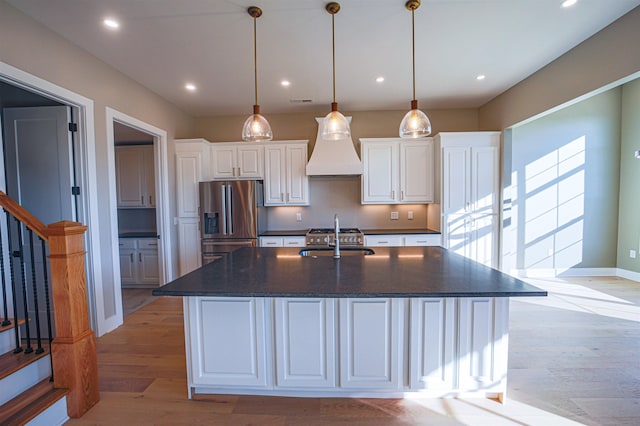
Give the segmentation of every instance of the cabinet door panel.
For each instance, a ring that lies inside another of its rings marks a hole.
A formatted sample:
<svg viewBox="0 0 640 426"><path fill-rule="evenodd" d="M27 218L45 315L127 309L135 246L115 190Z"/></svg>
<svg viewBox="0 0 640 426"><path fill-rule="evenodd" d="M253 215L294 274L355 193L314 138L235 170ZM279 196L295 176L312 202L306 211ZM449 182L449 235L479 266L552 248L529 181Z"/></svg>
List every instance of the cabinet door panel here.
<svg viewBox="0 0 640 426"><path fill-rule="evenodd" d="M465 147L446 147L442 149L442 157L443 165L442 169L443 177L443 182L442 207L444 215L451 214L462 214L468 212L470 207L469 203L470 191L469 171L470 167L469 160L469 149Z"/></svg>
<svg viewBox="0 0 640 426"><path fill-rule="evenodd" d="M390 143L377 143L363 144L362 147L364 170L362 178L362 201L365 203L374 203L391 202L395 201L398 195L396 192L397 188L397 144L392 142Z"/></svg>
<svg viewBox="0 0 640 426"><path fill-rule="evenodd" d="M286 153L287 198L286 200L288 205L308 205L309 201L308 192L308 176L306 175L307 153L307 144L298 146L286 146Z"/></svg>
<svg viewBox="0 0 640 426"><path fill-rule="evenodd" d="M117 203L119 207L142 207L145 205L144 170L144 152L137 147L116 147L115 151L116 169L117 199Z"/></svg>
<svg viewBox="0 0 640 426"><path fill-rule="evenodd" d="M265 148L265 169L264 190L265 194L264 205L283 205L285 202L286 185L285 178L285 156L284 147L280 146L269 146Z"/></svg>
<svg viewBox="0 0 640 426"><path fill-rule="evenodd" d="M190 309L198 312L191 327L192 355L195 361L191 367L194 384L202 384L228 386L266 386L265 361L265 343L264 298L225 298L190 298Z"/></svg>
<svg viewBox="0 0 640 426"><path fill-rule="evenodd" d="M492 371L494 350L494 332L494 298L460 298L459 327L459 386L463 389L468 390L481 389L492 383L494 379Z"/></svg>
<svg viewBox="0 0 640 426"><path fill-rule="evenodd" d="M262 178L262 152L263 148L255 146L250 147L242 146L238 146L237 151L239 174L240 177L255 178Z"/></svg>
<svg viewBox="0 0 640 426"><path fill-rule="evenodd" d="M260 247L283 247L283 237L260 237L259 240Z"/></svg>
<svg viewBox="0 0 640 426"><path fill-rule="evenodd" d="M340 386L347 388L397 388L399 379L398 352L400 325L394 317L401 301L389 299L340 299L340 340L341 344L340 355Z"/></svg>
<svg viewBox="0 0 640 426"><path fill-rule="evenodd" d="M145 196L144 200L147 207L156 207L155 180L155 171L154 148L153 146L143 146L144 168L144 176Z"/></svg>
<svg viewBox="0 0 640 426"><path fill-rule="evenodd" d="M180 218L178 226L178 240L180 257L179 258L179 270L181 276L198 268L201 264L201 244L199 224L199 219L197 218Z"/></svg>
<svg viewBox="0 0 640 426"><path fill-rule="evenodd" d="M335 387L335 299L285 299L277 298L275 308L276 316L275 320L276 326L275 334L276 340L276 362L277 370L276 385L282 387Z"/></svg>
<svg viewBox="0 0 640 426"><path fill-rule="evenodd" d="M237 151L235 147L231 146L219 146L221 147L212 146L211 151L212 179L225 179L234 178L236 175L236 170L237 158L236 160Z"/></svg>
<svg viewBox="0 0 640 426"><path fill-rule="evenodd" d="M434 201L434 165L433 142L429 141L403 142L400 145L400 192L398 200L403 203L429 203Z"/></svg>
<svg viewBox="0 0 640 426"><path fill-rule="evenodd" d="M472 215L470 219L470 231L467 237L469 248L468 257L487 266L496 267L498 258L497 249L498 221L498 216L495 214L490 214L486 215Z"/></svg>
<svg viewBox="0 0 640 426"><path fill-rule="evenodd" d="M120 268L121 284L124 285L136 284L137 280L137 266L135 257L136 255L136 249L131 249L121 248L119 252L120 264Z"/></svg>
<svg viewBox="0 0 640 426"><path fill-rule="evenodd" d="M177 188L176 194L177 202L177 213L178 217L190 217L199 218L198 210L199 202L198 185L201 179L201 174L202 154L199 152L180 152L176 154L176 162Z"/></svg>
<svg viewBox="0 0 640 426"><path fill-rule="evenodd" d="M159 285L159 269L158 254L157 250L147 250L138 250L139 272L139 283L144 284L148 284Z"/></svg>
<svg viewBox="0 0 640 426"><path fill-rule="evenodd" d="M410 385L412 389L452 389L454 382L454 366L455 334L454 330L455 314L455 299L432 299L411 299L410 362Z"/></svg>
<svg viewBox="0 0 640 426"><path fill-rule="evenodd" d="M490 146L486 147L472 147L472 161L471 168L472 172L471 181L471 200L473 213L478 214L489 214L498 213L499 187L499 149L495 146Z"/></svg>

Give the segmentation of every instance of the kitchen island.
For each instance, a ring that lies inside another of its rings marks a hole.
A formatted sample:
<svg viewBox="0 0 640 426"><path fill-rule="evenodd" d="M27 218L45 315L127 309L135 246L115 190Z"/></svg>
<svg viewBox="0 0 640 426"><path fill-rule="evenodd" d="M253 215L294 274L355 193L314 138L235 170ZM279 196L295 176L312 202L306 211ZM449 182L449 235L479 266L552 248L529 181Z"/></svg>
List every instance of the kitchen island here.
<svg viewBox="0 0 640 426"><path fill-rule="evenodd" d="M300 257L298 249L245 247L153 291L154 295L183 296L189 396L195 393L222 393L297 396L347 396L398 397L413 394L424 396L488 396L502 399L506 391L508 343L508 303L510 297L545 296L547 292L439 247L376 248L373 255L350 255L337 259L327 256Z"/></svg>

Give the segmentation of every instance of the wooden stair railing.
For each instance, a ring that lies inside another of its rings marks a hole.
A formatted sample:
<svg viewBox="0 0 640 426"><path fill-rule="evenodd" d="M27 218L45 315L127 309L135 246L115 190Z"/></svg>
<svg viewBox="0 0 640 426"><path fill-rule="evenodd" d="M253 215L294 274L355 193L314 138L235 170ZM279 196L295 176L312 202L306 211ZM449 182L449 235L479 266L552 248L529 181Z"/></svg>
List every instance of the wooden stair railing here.
<svg viewBox="0 0 640 426"><path fill-rule="evenodd" d="M99 401L96 343L95 335L89 325L88 307L86 286L85 255L83 236L87 227L77 222L63 221L46 226L6 194L0 190L0 206L48 243L53 301L53 312L56 329L56 335L52 343L52 357L54 388L68 389L67 402L68 415L72 418L80 417Z"/></svg>

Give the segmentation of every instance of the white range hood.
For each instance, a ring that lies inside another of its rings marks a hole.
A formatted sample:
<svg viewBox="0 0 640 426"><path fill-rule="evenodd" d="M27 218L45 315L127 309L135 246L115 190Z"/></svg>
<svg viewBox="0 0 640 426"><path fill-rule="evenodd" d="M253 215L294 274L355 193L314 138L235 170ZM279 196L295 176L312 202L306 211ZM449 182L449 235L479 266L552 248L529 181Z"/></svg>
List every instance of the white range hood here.
<svg viewBox="0 0 640 426"><path fill-rule="evenodd" d="M329 175L361 175L363 168L362 163L355 150L354 144L350 137L337 140L328 140L321 137L324 117L317 117L318 127L318 131L315 145L309 161L306 168L306 174L310 176ZM349 122L351 122L351 117L346 117Z"/></svg>

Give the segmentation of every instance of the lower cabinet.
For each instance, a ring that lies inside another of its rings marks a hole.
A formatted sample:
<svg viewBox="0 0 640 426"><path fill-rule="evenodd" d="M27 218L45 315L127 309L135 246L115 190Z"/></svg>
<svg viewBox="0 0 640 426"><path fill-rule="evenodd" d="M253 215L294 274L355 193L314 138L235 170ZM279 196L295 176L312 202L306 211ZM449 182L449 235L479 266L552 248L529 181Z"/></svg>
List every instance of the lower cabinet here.
<svg viewBox="0 0 640 426"><path fill-rule="evenodd" d="M336 329L336 299L276 298L275 303L275 344L276 374L275 381L277 387L312 388L336 387L335 347Z"/></svg>
<svg viewBox="0 0 640 426"><path fill-rule="evenodd" d="M188 217L186 218L178 218L178 246L180 255L179 258L179 271L181 277L201 266L201 237L199 221L198 217L192 218Z"/></svg>
<svg viewBox="0 0 640 426"><path fill-rule="evenodd" d="M286 237L276 236L269 236L265 237L259 237L259 247L306 247L306 236L290 236Z"/></svg>
<svg viewBox="0 0 640 426"><path fill-rule="evenodd" d="M397 234L389 234L387 235L365 235L365 246L370 247L382 247L386 246L391 247L416 246L441 246L441 234L409 234L405 235Z"/></svg>
<svg viewBox="0 0 640 426"><path fill-rule="evenodd" d="M158 249L158 243L157 239L137 239L123 238L119 240L119 248L121 279L121 283L123 287L143 287L158 286L160 281L159 272Z"/></svg>
<svg viewBox="0 0 640 426"><path fill-rule="evenodd" d="M185 325L187 332L187 358L190 393L247 393L298 396L348 396L363 395L396 397L405 392L416 392L425 397L452 396L456 395L500 397L506 390L508 326L508 298L471 297L465 298L268 298L185 297Z"/></svg>
<svg viewBox="0 0 640 426"><path fill-rule="evenodd" d="M373 389L398 389L402 375L401 364L403 357L403 316L403 299L377 298L366 298L362 299L340 299L340 323L339 327L340 337L340 386L344 388Z"/></svg>
<svg viewBox="0 0 640 426"><path fill-rule="evenodd" d="M194 385L213 385L229 387L247 386L254 387L267 387L267 377L265 369L266 350L265 343L267 328L265 321L265 298L192 297L187 299L189 313L189 339L191 343L191 359L190 374Z"/></svg>

